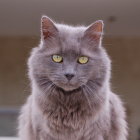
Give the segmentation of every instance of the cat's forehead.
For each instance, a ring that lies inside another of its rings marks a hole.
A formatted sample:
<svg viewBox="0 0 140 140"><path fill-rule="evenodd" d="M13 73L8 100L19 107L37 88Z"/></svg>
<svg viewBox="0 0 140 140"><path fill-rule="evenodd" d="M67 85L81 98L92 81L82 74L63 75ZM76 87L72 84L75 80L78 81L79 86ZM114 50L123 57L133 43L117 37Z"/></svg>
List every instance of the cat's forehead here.
<svg viewBox="0 0 140 140"><path fill-rule="evenodd" d="M64 51L71 51L78 52L80 51L80 47L81 39L82 38L84 34L85 28L84 26L80 26L76 27L65 25L60 24L60 26L58 23L57 27L59 32L59 36L61 44L62 49L61 47L61 49Z"/></svg>
<svg viewBox="0 0 140 140"><path fill-rule="evenodd" d="M83 26L77 26L73 27L75 26L70 26L61 24L57 24L57 26L59 33L60 38L64 39L65 40L69 39L76 40L82 37L84 33L85 29L85 27Z"/></svg>

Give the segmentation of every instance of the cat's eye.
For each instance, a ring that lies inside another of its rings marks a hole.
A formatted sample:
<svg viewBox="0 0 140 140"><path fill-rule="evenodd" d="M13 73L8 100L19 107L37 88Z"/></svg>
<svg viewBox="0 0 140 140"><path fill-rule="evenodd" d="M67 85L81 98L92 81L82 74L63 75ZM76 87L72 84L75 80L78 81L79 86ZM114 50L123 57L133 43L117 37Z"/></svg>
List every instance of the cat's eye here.
<svg viewBox="0 0 140 140"><path fill-rule="evenodd" d="M86 64L88 62L89 58L85 56L81 56L80 58L79 56L78 63L82 64Z"/></svg>
<svg viewBox="0 0 140 140"><path fill-rule="evenodd" d="M59 55L53 55L52 58L53 61L57 63L59 63L63 62L63 57Z"/></svg>

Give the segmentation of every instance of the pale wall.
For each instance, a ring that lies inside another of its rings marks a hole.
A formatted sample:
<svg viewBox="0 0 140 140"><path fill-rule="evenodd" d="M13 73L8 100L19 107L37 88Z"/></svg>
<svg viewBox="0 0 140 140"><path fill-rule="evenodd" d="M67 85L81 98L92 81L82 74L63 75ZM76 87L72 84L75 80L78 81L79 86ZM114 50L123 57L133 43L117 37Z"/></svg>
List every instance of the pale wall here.
<svg viewBox="0 0 140 140"><path fill-rule="evenodd" d="M113 71L112 69L113 76L112 80L113 82L112 87L113 91L114 91L121 95L122 98L126 104L128 110L130 126L131 126L130 132L132 132L132 140L136 140L138 136L137 130L140 126L140 108L139 110L140 104L140 38L123 38L109 38L105 39L104 44L108 51L108 52L112 59L113 63ZM37 45L39 41L36 37L0 37L0 107L5 106L21 106L24 102L26 98L30 93L29 91L30 87L27 78L27 71L26 62L29 55L30 50L32 47Z"/></svg>

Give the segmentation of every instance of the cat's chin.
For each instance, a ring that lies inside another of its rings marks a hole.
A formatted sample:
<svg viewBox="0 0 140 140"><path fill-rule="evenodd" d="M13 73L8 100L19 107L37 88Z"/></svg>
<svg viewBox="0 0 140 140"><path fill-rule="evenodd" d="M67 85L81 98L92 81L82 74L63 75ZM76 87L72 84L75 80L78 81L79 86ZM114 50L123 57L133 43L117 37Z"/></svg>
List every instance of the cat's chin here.
<svg viewBox="0 0 140 140"><path fill-rule="evenodd" d="M75 88L77 87L69 86L60 86L58 85L57 87L65 91L72 91L78 89L80 87Z"/></svg>
<svg viewBox="0 0 140 140"><path fill-rule="evenodd" d="M72 92L78 90L76 89L81 89L81 87L79 86L80 87L72 85L68 84L68 85L63 84L59 85L61 84L55 84L57 88L65 92Z"/></svg>
<svg viewBox="0 0 140 140"><path fill-rule="evenodd" d="M73 91L79 88L61 88L65 91L68 92Z"/></svg>
<svg viewBox="0 0 140 140"><path fill-rule="evenodd" d="M66 88L58 87L57 85L57 88L61 91L66 94L70 94L81 90L81 87L75 88Z"/></svg>
<svg viewBox="0 0 140 140"><path fill-rule="evenodd" d="M67 92L75 90L79 88L81 86L76 85L78 86L68 83L67 84L61 83L55 83L53 82L57 87Z"/></svg>

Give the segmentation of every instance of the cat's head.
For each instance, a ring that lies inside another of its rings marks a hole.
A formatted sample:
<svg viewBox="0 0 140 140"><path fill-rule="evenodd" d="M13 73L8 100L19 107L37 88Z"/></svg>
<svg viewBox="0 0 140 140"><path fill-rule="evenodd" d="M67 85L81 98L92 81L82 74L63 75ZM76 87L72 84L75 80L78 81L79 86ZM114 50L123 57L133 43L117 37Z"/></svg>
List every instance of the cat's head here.
<svg viewBox="0 0 140 140"><path fill-rule="evenodd" d="M71 91L85 86L89 84L89 83L94 86L102 86L105 81L108 77L110 68L110 62L106 53L102 47L103 22L100 20L95 22L88 27L80 26L75 27L61 24L57 24L53 22L49 17L43 16L41 20L41 42L39 47L35 48L29 60L29 65L30 71L29 69L30 76L35 82L39 87L45 91L54 86L59 87L66 91Z"/></svg>

